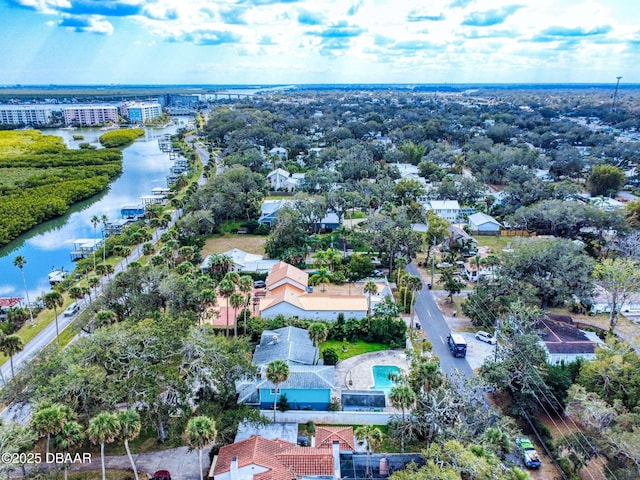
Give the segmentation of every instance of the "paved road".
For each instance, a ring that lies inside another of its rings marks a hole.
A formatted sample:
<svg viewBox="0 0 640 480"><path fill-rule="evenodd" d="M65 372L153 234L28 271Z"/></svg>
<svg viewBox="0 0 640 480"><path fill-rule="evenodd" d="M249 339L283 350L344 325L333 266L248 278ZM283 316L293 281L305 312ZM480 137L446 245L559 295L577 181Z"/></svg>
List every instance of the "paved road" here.
<svg viewBox="0 0 640 480"><path fill-rule="evenodd" d="M423 280L423 287L418 296L415 306L415 310L424 331L427 337L433 346L433 352L440 360L440 364L444 373L448 375L456 371L460 371L467 379L473 376L473 372L469 364L465 358L455 358L451 353L446 343L446 339L450 330L443 315L442 314L425 282ZM421 276L416 266L412 263L406 267L407 272L412 275Z"/></svg>

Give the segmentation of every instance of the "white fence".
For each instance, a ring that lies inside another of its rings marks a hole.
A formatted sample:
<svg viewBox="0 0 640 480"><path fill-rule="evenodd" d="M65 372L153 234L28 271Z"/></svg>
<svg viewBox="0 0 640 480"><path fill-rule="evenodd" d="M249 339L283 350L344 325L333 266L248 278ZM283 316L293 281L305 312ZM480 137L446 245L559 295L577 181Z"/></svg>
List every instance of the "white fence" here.
<svg viewBox="0 0 640 480"><path fill-rule="evenodd" d="M284 412L276 411L276 421L281 422L294 422L299 424L311 421L317 424L352 425L363 425L367 424L374 425L386 425L394 414L389 412L373 412L339 411L334 412L322 411L312 411L291 410ZM273 410L261 410L262 415L269 419L273 419Z"/></svg>

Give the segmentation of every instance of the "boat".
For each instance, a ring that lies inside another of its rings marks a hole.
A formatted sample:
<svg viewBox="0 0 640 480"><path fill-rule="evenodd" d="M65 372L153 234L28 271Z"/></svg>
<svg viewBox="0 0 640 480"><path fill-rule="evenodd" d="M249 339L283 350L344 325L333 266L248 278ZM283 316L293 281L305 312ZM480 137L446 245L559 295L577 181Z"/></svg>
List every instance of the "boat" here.
<svg viewBox="0 0 640 480"><path fill-rule="evenodd" d="M48 274L48 278L49 282L52 286L61 282L68 276L70 272L64 270L64 266L59 269L55 269L55 266L53 271Z"/></svg>

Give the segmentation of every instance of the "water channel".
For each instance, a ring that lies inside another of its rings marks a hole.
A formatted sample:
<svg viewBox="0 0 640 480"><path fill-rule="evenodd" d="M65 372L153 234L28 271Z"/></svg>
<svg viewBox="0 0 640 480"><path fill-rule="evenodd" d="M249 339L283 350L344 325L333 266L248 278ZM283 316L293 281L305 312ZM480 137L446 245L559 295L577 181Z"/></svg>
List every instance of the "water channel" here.
<svg viewBox="0 0 640 480"><path fill-rule="evenodd" d="M139 204L141 195L150 195L153 188L166 186L166 178L172 165L169 155L160 151L158 141L161 136L174 133L177 125L171 125L165 128L145 128L145 138L139 139L123 151L123 173L109 186L108 190L75 205L64 215L39 225L0 249L0 297L25 297L25 290L20 270L12 264L18 254L25 258L24 272L31 301L51 290L48 280L48 274L54 269L74 270L75 265L70 256L74 240L82 238L101 238L102 232L100 223L95 230L91 221L92 217L106 215L110 221L121 218L120 211L122 206ZM105 132L98 129L85 129L69 130L45 130L44 134L60 136L70 149L78 148L81 141L99 145L97 138ZM73 135L83 135L83 140L74 140Z"/></svg>

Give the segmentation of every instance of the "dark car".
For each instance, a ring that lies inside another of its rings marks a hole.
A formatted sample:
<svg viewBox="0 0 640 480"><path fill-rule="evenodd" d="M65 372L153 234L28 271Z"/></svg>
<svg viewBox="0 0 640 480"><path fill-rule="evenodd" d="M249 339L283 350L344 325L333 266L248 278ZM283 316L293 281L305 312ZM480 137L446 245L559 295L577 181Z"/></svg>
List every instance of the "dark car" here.
<svg viewBox="0 0 640 480"><path fill-rule="evenodd" d="M169 471L165 470L159 470L154 473L152 478L150 479L153 480L171 480L171 476Z"/></svg>

